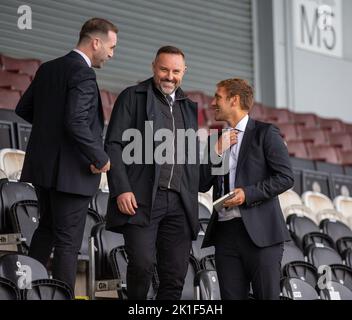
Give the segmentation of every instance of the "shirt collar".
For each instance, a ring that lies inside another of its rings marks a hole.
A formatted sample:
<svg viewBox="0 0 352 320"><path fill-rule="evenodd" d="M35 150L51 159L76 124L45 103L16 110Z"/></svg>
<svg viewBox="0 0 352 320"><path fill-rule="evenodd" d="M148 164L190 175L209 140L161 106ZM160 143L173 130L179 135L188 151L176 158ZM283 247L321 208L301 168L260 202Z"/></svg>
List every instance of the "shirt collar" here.
<svg viewBox="0 0 352 320"><path fill-rule="evenodd" d="M81 55L84 59L90 68L91 67L92 67L91 61L87 55L78 49L73 49L73 51L74 51Z"/></svg>
<svg viewBox="0 0 352 320"><path fill-rule="evenodd" d="M241 119L239 123L236 125L235 129L240 131L243 132L245 131L249 118L249 117L247 114L245 117Z"/></svg>

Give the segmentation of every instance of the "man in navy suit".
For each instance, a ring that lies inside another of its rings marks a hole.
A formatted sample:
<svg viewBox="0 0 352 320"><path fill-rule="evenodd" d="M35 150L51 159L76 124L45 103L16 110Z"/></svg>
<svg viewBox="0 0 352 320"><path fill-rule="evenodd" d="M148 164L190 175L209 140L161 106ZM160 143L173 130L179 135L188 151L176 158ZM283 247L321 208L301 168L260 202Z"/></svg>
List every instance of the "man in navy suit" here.
<svg viewBox="0 0 352 320"><path fill-rule="evenodd" d="M99 68L112 57L117 41L117 28L109 21L97 17L87 21L82 27L77 47L66 55L41 65L29 88L23 95L16 108L16 114L32 124L32 130L27 149L21 177L21 181L30 182L35 186L39 201L40 219L39 225L32 238L29 255L46 265L54 247L54 253L52 270L54 278L64 281L74 290L77 265L77 257L82 241L87 211L91 197L96 193L99 185L101 173L109 170L110 166L109 158L103 148L102 136L104 123L101 101L95 73L92 67Z"/></svg>
<svg viewBox="0 0 352 320"><path fill-rule="evenodd" d="M212 164L202 165L201 176L201 191L205 192L213 186L214 200L229 192L234 190L234 196L225 202L222 209L214 212L206 231L203 247L215 245L215 257L222 299L240 300L248 298L251 283L255 299L279 299L280 289L280 267L283 250L283 243L290 239L278 200L278 195L293 186L294 180L287 149L277 128L270 124L257 121L250 118L248 114L253 104L253 90L247 82L241 79L229 79L219 82L212 105L216 112L216 120L227 122L229 126L228 130L219 138L215 145L209 147L209 151L221 158L229 170L222 175L216 175Z"/></svg>

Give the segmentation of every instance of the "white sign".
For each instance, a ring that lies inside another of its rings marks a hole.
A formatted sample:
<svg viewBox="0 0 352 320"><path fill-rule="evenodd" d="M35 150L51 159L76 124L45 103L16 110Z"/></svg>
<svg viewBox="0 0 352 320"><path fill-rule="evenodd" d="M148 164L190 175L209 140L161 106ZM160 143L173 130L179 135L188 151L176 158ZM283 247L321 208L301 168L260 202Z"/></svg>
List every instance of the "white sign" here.
<svg viewBox="0 0 352 320"><path fill-rule="evenodd" d="M336 57L343 57L343 43L342 20L342 0L293 0L294 18L295 40L296 47L307 50Z"/></svg>

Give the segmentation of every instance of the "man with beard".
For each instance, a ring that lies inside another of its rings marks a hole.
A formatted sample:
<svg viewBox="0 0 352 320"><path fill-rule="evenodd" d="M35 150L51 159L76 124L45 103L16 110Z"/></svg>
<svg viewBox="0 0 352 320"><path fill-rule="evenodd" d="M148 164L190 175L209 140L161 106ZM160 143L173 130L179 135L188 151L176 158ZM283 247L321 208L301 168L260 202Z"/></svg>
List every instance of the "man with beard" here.
<svg viewBox="0 0 352 320"><path fill-rule="evenodd" d="M160 284L156 298L175 300L180 299L187 270L192 239L196 239L198 232L198 192L199 164L187 164L187 154L177 155L177 130L197 129L197 105L186 97L180 86L186 69L184 52L172 45L159 48L152 66L154 76L138 85L127 88L120 95L115 104L108 129L105 144L111 163L111 170L108 174L110 197L107 216L107 230L123 233L128 260L127 277L127 294L129 299L146 299L156 262ZM124 131L132 128L137 129L142 137L143 144L137 146L138 152L142 151L143 159L142 163L127 164L123 155L123 150L129 142L123 140ZM161 141L153 141L154 133L161 129L167 129L172 135L170 146L172 160L162 164L156 159L147 162L145 154L154 152ZM147 127L151 125L152 138L148 136ZM176 162L176 156L180 156L186 161Z"/></svg>

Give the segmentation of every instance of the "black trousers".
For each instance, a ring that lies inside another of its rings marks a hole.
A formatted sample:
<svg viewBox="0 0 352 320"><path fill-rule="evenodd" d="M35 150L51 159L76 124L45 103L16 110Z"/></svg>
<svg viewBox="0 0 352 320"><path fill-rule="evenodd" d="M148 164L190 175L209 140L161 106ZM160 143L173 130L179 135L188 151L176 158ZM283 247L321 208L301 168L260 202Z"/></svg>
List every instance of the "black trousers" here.
<svg viewBox="0 0 352 320"><path fill-rule="evenodd" d="M125 247L129 262L127 269L127 293L129 299L146 300L148 292L156 262L157 264L157 270L160 283L157 294L156 299L161 300L179 300L182 293L184 282L188 267L191 244L191 234L182 201L178 193L168 190L158 190L151 216L151 221L148 226L126 225L123 233L125 241Z"/></svg>
<svg viewBox="0 0 352 320"><path fill-rule="evenodd" d="M90 197L59 192L52 189L48 189L40 187L36 187L36 192L38 197L40 216L39 225L34 234L30 245L29 256L33 257L46 266L54 247L54 252L52 264L52 272L53 278L63 281L70 286L74 293L77 265L77 258L79 250L81 246Z"/></svg>
<svg viewBox="0 0 352 320"><path fill-rule="evenodd" d="M283 244L279 244L268 247L260 248L253 243L248 234L241 218L236 218L232 220L223 222L217 222L216 229L215 259L220 288L221 298L224 300L247 300L249 296L250 284L252 285L253 294L255 299L264 300L278 300L280 293L280 280L281 262L283 251Z"/></svg>

